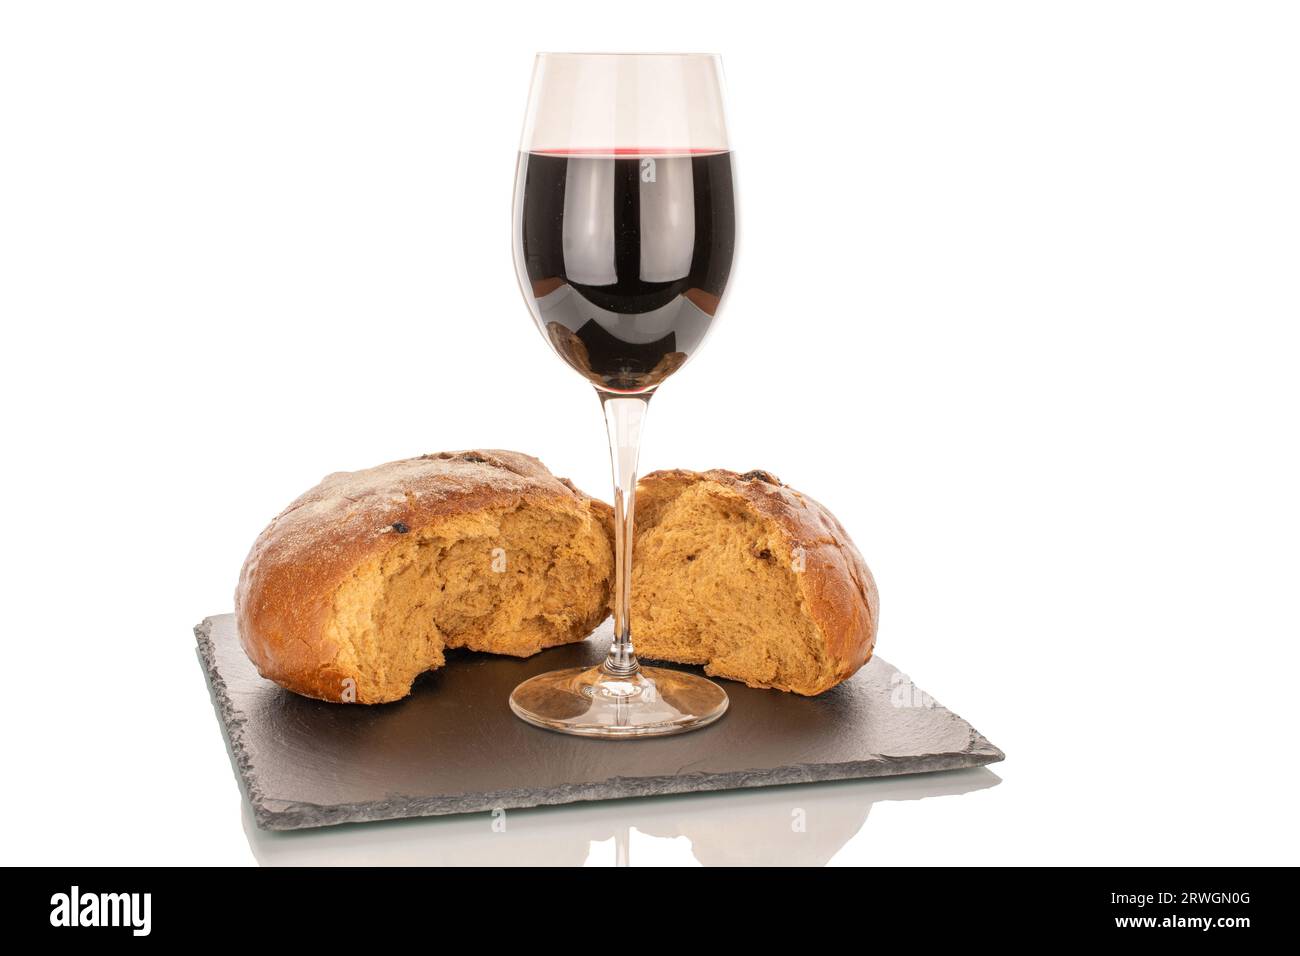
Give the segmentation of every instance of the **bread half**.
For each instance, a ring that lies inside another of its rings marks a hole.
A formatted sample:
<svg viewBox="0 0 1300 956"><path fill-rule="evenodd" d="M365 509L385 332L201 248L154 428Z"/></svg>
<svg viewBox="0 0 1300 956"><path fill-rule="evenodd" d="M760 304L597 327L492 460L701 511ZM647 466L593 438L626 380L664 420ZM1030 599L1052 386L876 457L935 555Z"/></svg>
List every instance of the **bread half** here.
<svg viewBox="0 0 1300 956"><path fill-rule="evenodd" d="M633 641L640 657L703 665L707 673L756 686L814 696L853 675L872 655L878 620L878 593L871 573L842 526L823 506L762 471L747 472L670 470L648 474L638 483L632 610Z"/></svg>
<svg viewBox="0 0 1300 956"><path fill-rule="evenodd" d="M235 602L242 646L262 675L299 694L334 702L382 703L407 697L416 676L443 665L446 648L463 648L519 656L585 638L607 614L613 568L611 508L551 474L539 460L513 451L486 450L425 455L356 472L332 474L292 503L259 535L241 571Z"/></svg>

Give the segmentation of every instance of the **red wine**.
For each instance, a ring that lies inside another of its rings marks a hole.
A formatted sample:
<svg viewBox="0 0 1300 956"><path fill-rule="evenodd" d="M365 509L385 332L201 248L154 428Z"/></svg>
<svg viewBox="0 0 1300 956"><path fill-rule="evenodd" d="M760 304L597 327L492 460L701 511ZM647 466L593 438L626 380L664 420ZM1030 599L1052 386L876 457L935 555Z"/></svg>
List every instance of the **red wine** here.
<svg viewBox="0 0 1300 956"><path fill-rule="evenodd" d="M734 255L735 223L732 163L730 152L693 153L658 150L612 150L601 152L531 152L520 158L516 231L517 268L531 309L559 355L601 389L636 393L654 388L685 362L707 334L726 286Z"/></svg>

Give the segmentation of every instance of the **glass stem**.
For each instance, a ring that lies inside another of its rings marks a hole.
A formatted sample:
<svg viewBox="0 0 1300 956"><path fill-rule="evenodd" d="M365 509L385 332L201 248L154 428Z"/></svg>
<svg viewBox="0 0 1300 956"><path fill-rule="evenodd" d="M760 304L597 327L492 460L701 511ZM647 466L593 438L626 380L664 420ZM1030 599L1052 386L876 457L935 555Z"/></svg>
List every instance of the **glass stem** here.
<svg viewBox="0 0 1300 956"><path fill-rule="evenodd" d="M640 668L632 642L630 617L635 501L635 492L642 426L650 396L616 396L600 393L609 439L614 489L615 567L614 604L614 639L602 668L608 673L617 676L627 676L637 673Z"/></svg>

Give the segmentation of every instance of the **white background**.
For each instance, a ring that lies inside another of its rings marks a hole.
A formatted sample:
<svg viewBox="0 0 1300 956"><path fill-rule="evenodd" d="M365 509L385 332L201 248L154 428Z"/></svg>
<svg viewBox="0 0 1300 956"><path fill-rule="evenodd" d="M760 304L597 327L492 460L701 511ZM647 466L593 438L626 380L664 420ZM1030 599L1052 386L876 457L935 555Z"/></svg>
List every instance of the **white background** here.
<svg viewBox="0 0 1300 956"><path fill-rule="evenodd" d="M327 473L434 450L497 446L533 452L588 491L607 495L608 467L597 404L589 388L547 351L517 293L508 239L515 150L535 50L692 49L725 57L744 235L729 301L705 349L652 403L642 467L763 467L833 508L873 567L883 599L879 652L1008 752L993 788L911 802L879 802L835 863L1298 863L1295 801L1300 459L1297 450L1300 217L1300 20L1281 2L600 3L9 3L0 8L0 320L3 324L3 734L5 863L253 863L237 789L194 653L191 625L231 606L237 570L256 533L286 502ZM683 841L632 830L633 862L690 862ZM715 805L689 797L654 812L688 818ZM868 803L886 793L864 785L844 792ZM529 819L587 821L582 808ZM613 860L613 850L593 838L591 863Z"/></svg>

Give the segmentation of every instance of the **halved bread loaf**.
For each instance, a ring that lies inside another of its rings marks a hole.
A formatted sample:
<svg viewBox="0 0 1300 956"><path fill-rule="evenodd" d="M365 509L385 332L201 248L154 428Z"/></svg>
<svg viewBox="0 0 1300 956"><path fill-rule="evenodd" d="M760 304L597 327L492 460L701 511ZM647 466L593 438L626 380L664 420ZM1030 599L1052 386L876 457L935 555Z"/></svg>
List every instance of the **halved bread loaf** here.
<svg viewBox="0 0 1300 956"><path fill-rule="evenodd" d="M613 569L611 508L552 475L539 460L516 452L490 450L427 455L357 472L332 474L291 504L258 537L242 569L235 598L241 643L262 675L299 694L335 702L381 703L406 697L416 676L444 664L444 649L460 647L525 657L552 645L582 640L607 616Z"/></svg>
<svg viewBox="0 0 1300 956"><path fill-rule="evenodd" d="M676 470L650 473L637 484L632 613L633 642L640 657L703 665L707 673L755 685L815 696L850 676L871 657L877 628L878 595L871 573L841 525L824 507L761 470L741 474L717 469L702 473Z"/></svg>

